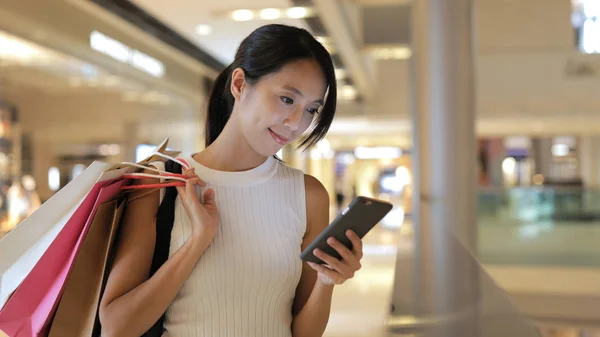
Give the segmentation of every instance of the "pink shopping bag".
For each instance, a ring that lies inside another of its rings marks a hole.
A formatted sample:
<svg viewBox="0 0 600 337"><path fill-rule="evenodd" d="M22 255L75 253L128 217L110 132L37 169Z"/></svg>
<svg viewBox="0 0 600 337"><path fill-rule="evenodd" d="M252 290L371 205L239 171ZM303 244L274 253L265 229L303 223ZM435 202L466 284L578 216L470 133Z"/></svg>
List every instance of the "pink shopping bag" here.
<svg viewBox="0 0 600 337"><path fill-rule="evenodd" d="M113 180L96 183L78 208L32 270L15 291L4 307L0 312L0 329L10 337L31 337L46 336L52 319L61 296L67 279L77 257L78 252L96 212L98 207L116 196L127 181L122 179Z"/></svg>

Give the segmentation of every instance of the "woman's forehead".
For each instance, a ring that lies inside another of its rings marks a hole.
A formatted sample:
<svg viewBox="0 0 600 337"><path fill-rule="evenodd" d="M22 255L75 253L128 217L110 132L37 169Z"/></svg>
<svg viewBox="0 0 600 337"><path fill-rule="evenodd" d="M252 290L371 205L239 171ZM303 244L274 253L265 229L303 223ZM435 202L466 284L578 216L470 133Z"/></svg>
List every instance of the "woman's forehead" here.
<svg viewBox="0 0 600 337"><path fill-rule="evenodd" d="M297 90L301 92L303 96L307 96L309 98L322 98L325 93L327 82L324 74L317 62L313 61L314 65L313 65L306 61L302 62L299 61L290 63L283 67L277 72L273 74L266 80L273 84L280 86L285 89Z"/></svg>

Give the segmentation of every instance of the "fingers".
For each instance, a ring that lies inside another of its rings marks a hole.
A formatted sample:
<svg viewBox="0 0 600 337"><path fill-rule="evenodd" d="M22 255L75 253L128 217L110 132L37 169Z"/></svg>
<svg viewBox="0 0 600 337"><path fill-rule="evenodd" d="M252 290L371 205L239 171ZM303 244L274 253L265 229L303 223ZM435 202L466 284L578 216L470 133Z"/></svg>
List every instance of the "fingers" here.
<svg viewBox="0 0 600 337"><path fill-rule="evenodd" d="M340 271L344 268L343 267L342 261L341 261L319 249L315 249L313 253L314 255L330 266L334 269Z"/></svg>
<svg viewBox="0 0 600 337"><path fill-rule="evenodd" d="M209 204L213 205L216 204L215 193L215 192L212 188L208 188L204 193L203 199L205 204Z"/></svg>
<svg viewBox="0 0 600 337"><path fill-rule="evenodd" d="M346 234L349 239L351 240L352 244L352 251L354 255L355 256L360 260L363 256L363 245L362 241L356 233L350 230L348 230Z"/></svg>
<svg viewBox="0 0 600 337"><path fill-rule="evenodd" d="M177 191L179 195L183 198L185 198L189 195L197 195L195 188L196 185L202 186L200 183L200 179L196 177L197 178L191 178L186 180L185 185L186 186L176 186Z"/></svg>
<svg viewBox="0 0 600 337"><path fill-rule="evenodd" d="M354 263L356 259L356 258L352 252L345 246L333 237L330 237L327 241L327 242L341 257L345 261Z"/></svg>
<svg viewBox="0 0 600 337"><path fill-rule="evenodd" d="M338 260L337 258L333 257L319 249L317 249L312 253L324 262L334 270L343 275L346 279L354 277L354 271L350 264L345 262L350 262L343 260Z"/></svg>
<svg viewBox="0 0 600 337"><path fill-rule="evenodd" d="M184 175L188 177L191 177L196 176L195 169L196 168L191 168L189 169L184 171L183 174Z"/></svg>
<svg viewBox="0 0 600 337"><path fill-rule="evenodd" d="M308 265L314 270L318 273L323 274L335 284L342 284L348 279L344 277L337 272L322 265L311 262L307 262Z"/></svg>
<svg viewBox="0 0 600 337"><path fill-rule="evenodd" d="M197 179L197 185L203 187L207 186L206 182L205 182L199 178L195 172L195 168L191 168L191 169L184 171L184 173L182 173L190 179Z"/></svg>
<svg viewBox="0 0 600 337"><path fill-rule="evenodd" d="M197 196L196 187L196 185L198 185L199 178L191 178L186 181L185 192L186 196Z"/></svg>

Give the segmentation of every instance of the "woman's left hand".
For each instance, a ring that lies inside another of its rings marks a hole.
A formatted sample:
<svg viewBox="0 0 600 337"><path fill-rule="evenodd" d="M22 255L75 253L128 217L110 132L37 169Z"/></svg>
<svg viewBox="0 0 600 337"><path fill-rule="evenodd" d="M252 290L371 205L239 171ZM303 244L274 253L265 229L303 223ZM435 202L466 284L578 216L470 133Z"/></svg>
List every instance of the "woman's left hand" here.
<svg viewBox="0 0 600 337"><path fill-rule="evenodd" d="M348 230L346 234L352 243L352 249L350 250L333 237L329 238L327 242L330 246L336 250L341 257L340 259L333 257L318 249L314 250L314 255L326 263L324 264L319 264L308 262L311 268L318 272L318 277L319 281L327 285L337 285L342 284L347 280L354 277L355 273L361 269L361 260L363 256L363 247L361 239L352 231Z"/></svg>

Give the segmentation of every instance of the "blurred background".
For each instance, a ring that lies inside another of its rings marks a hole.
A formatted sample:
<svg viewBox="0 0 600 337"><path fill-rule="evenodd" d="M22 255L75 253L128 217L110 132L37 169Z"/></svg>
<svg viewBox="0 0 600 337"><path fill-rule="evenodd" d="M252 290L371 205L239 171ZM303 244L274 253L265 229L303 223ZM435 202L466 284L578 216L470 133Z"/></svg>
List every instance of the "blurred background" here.
<svg viewBox="0 0 600 337"><path fill-rule="evenodd" d="M470 114L447 114L448 119L428 119L429 133L462 125L458 130L475 138L459 144L432 163L445 179L444 167L471 155L463 172L452 170L454 176L466 175L473 183L476 206L471 212L476 244L460 257L471 262L497 298L507 299L502 305L502 326L521 324L533 327L529 336L600 337L600 51L600 0L253 0L191 1L187 0L0 0L0 238L94 161L122 162L142 159L167 136L173 149L191 152L202 150L205 101L214 79L233 59L236 47L255 28L274 21L306 28L333 54L339 90L338 112L329 134L315 149L303 153L290 146L280 152L285 162L319 178L330 192L333 217L358 194L392 201L394 209L365 240L365 265L356 278L336 290L327 336L422 336L431 322L414 313L395 319L401 253L416 248L418 204L416 181L421 172L431 172L416 146L419 99L414 99L415 78L424 74L414 68L416 32L428 31L430 43L445 55L454 56L452 40L436 39L436 20L455 28L455 21L466 22L471 59L460 60L463 68L434 68L428 78L435 83L438 73L446 89L473 102ZM437 9L442 4L470 9L471 17L454 17ZM472 73L472 88L451 80L465 68ZM475 335L499 336L491 326ZM456 185L457 199L465 186Z"/></svg>

